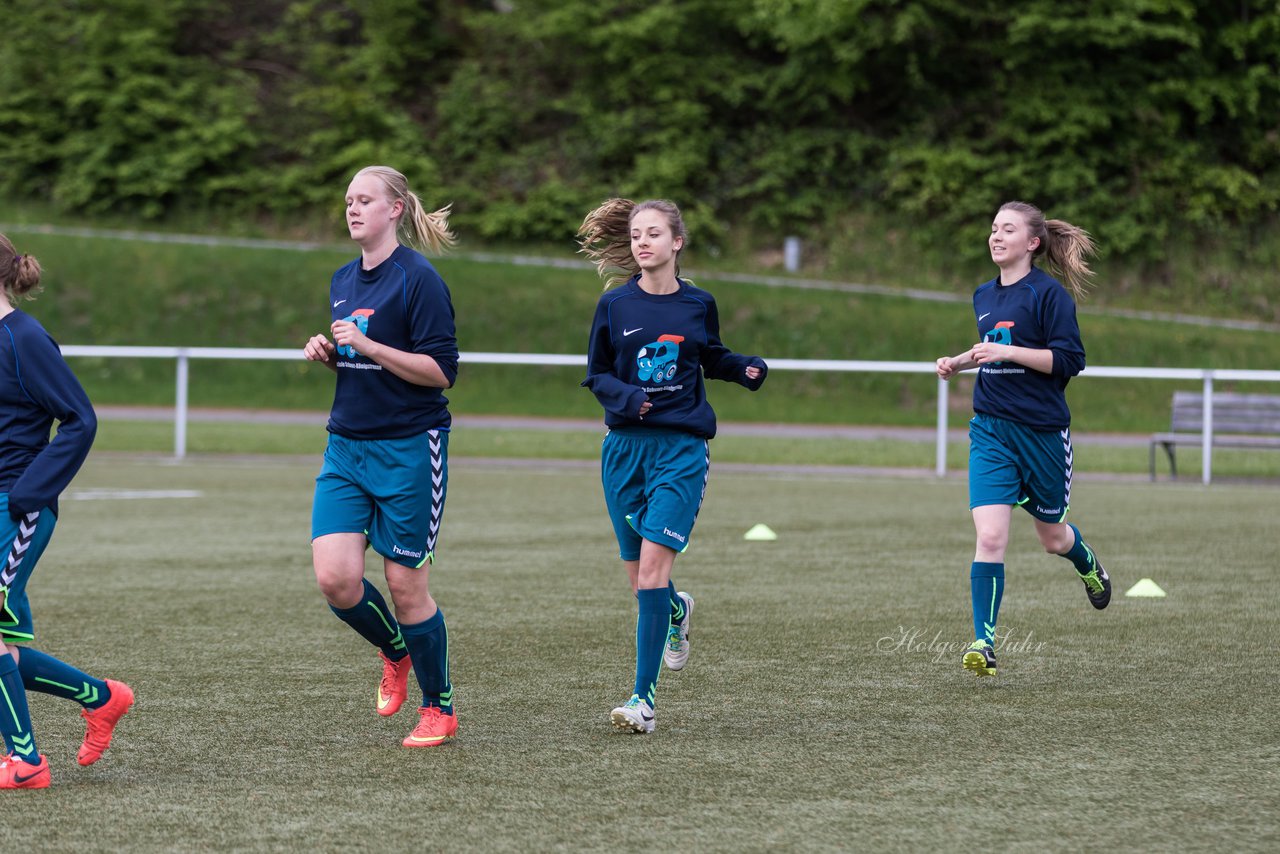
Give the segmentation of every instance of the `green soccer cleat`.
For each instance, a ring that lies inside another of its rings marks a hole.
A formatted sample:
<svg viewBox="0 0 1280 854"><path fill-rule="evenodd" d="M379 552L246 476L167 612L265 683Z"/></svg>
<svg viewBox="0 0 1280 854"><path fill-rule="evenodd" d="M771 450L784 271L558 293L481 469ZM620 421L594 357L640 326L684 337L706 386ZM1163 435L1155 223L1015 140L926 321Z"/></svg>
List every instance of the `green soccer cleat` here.
<svg viewBox="0 0 1280 854"><path fill-rule="evenodd" d="M990 643L984 640L975 640L968 648L964 654L962 660L963 667L978 676L995 676L997 672L996 662L993 649Z"/></svg>
<svg viewBox="0 0 1280 854"><path fill-rule="evenodd" d="M1079 576L1085 587L1087 596L1094 608L1101 610L1107 607L1111 598L1112 585L1109 577L1101 563L1095 559L1094 568L1087 574Z"/></svg>

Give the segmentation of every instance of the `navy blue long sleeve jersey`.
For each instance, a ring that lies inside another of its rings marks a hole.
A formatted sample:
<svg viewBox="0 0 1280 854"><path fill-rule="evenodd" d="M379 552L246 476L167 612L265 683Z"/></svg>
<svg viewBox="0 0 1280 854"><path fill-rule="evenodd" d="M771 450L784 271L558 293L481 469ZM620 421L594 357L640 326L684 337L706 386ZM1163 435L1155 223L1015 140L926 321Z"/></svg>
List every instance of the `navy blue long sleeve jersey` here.
<svg viewBox="0 0 1280 854"><path fill-rule="evenodd" d="M717 306L711 294L681 279L678 292L658 296L643 291L636 277L602 295L598 303L589 338L587 376L582 385L592 390L604 409L607 427L652 427L676 429L709 439L716 434L716 417L705 395L704 377L736 382L754 391L762 385L768 368L762 358L734 353L721 342ZM757 365L763 371L757 380L746 379L745 368ZM645 399L653 404L642 420L638 412Z"/></svg>
<svg viewBox="0 0 1280 854"><path fill-rule="evenodd" d="M363 270L359 258L339 269L332 278L330 289L332 320L354 321L361 332L373 340L399 350L432 356L452 386L458 370L458 349L455 334L455 318L449 290L430 262L419 252L399 245L388 258L372 270ZM442 389L410 383L349 347L339 347L336 358L337 382L327 430L345 437L357 439L401 439L433 429L448 429L451 418Z"/></svg>
<svg viewBox="0 0 1280 854"><path fill-rule="evenodd" d="M13 519L47 507L57 514L57 498L73 479L89 452L96 433L97 419L87 395L63 358L57 344L36 319L17 309L0 320L0 491L9 493L9 514ZM50 434L55 418L59 423L56 435L51 442Z"/></svg>
<svg viewBox="0 0 1280 854"><path fill-rule="evenodd" d="M1021 423L1037 430L1062 430L1070 426L1070 412L1064 395L1068 381L1085 367L1085 352L1077 323L1075 303L1061 283L1034 266L1026 277L1009 286L1001 286L998 278L979 286L973 297L979 340L1034 349L1047 349L1053 352L1052 372L1047 374L1010 362L985 364L979 368L973 401L974 411Z"/></svg>

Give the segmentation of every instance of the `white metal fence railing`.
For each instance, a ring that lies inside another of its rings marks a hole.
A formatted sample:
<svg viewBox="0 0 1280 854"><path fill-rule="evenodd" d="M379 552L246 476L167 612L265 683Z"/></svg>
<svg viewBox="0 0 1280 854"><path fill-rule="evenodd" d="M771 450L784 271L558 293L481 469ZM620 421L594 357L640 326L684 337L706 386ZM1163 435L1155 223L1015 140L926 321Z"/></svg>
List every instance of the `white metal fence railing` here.
<svg viewBox="0 0 1280 854"><path fill-rule="evenodd" d="M191 359L296 361L301 359L301 349L68 345L61 348L65 357L134 358L176 359L176 379L174 421L174 455L181 460L186 454L188 416L189 366ZM1202 437L1202 483L1210 484L1212 469L1213 414L1212 397L1215 381L1280 382L1280 370L1257 370L1121 367L1088 367L1080 377L1196 381L1201 383L1204 397ZM794 371L934 374L936 365L930 362L783 359L769 358L770 371ZM462 363L586 367L585 355L476 352L464 352L459 356ZM937 386L935 472L940 478L946 471L949 383L939 380Z"/></svg>

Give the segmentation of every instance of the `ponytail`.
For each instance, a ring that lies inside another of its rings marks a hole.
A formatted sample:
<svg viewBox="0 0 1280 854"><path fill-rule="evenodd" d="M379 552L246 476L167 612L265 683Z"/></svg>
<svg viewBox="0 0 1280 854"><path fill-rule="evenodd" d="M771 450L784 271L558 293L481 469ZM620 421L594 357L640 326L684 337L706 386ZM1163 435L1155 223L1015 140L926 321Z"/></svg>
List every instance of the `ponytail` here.
<svg viewBox="0 0 1280 854"><path fill-rule="evenodd" d="M451 204L429 213L425 209L417 195L407 190L405 199L406 205L406 215L402 216L400 226L410 240L434 254L441 254L457 244L456 235L449 228L448 219L451 209Z"/></svg>
<svg viewBox="0 0 1280 854"><path fill-rule="evenodd" d="M631 251L630 221L637 204L628 199L614 198L606 201L587 215L577 233L579 252L595 264L599 276L605 280L605 288L620 284L640 271Z"/></svg>
<svg viewBox="0 0 1280 854"><path fill-rule="evenodd" d="M39 290L42 267L34 256L18 253L8 238L0 233L0 287L11 306L15 306L17 302L23 299L33 299Z"/></svg>
<svg viewBox="0 0 1280 854"><path fill-rule="evenodd" d="M1088 231L1061 220L1046 220L1045 225L1048 235L1046 257L1047 263L1057 270L1063 281L1078 302L1087 295L1094 273L1087 260L1096 254L1096 245Z"/></svg>

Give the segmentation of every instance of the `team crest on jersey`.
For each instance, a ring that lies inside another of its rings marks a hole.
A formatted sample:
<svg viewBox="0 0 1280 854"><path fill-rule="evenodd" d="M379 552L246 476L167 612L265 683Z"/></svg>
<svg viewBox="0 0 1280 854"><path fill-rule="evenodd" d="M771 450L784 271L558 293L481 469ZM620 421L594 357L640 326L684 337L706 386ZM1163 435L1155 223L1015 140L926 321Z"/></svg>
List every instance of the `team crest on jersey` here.
<svg viewBox="0 0 1280 854"><path fill-rule="evenodd" d="M657 340L642 347L637 355L638 376L641 381L665 382L671 380L676 374L680 343L684 340L683 336L668 334L660 335Z"/></svg>
<svg viewBox="0 0 1280 854"><path fill-rule="evenodd" d="M369 317L375 313L375 309L357 309L341 320L348 322L354 322L361 334L367 335L369 321ZM354 358L357 354L355 348L349 345L342 345L337 348L338 354L348 358Z"/></svg>
<svg viewBox="0 0 1280 854"><path fill-rule="evenodd" d="M991 342L1003 345L1012 345L1012 335L1011 330L1015 324L1013 321L999 321L984 337L984 341ZM993 362L992 365L997 365L1002 364L1002 362Z"/></svg>

